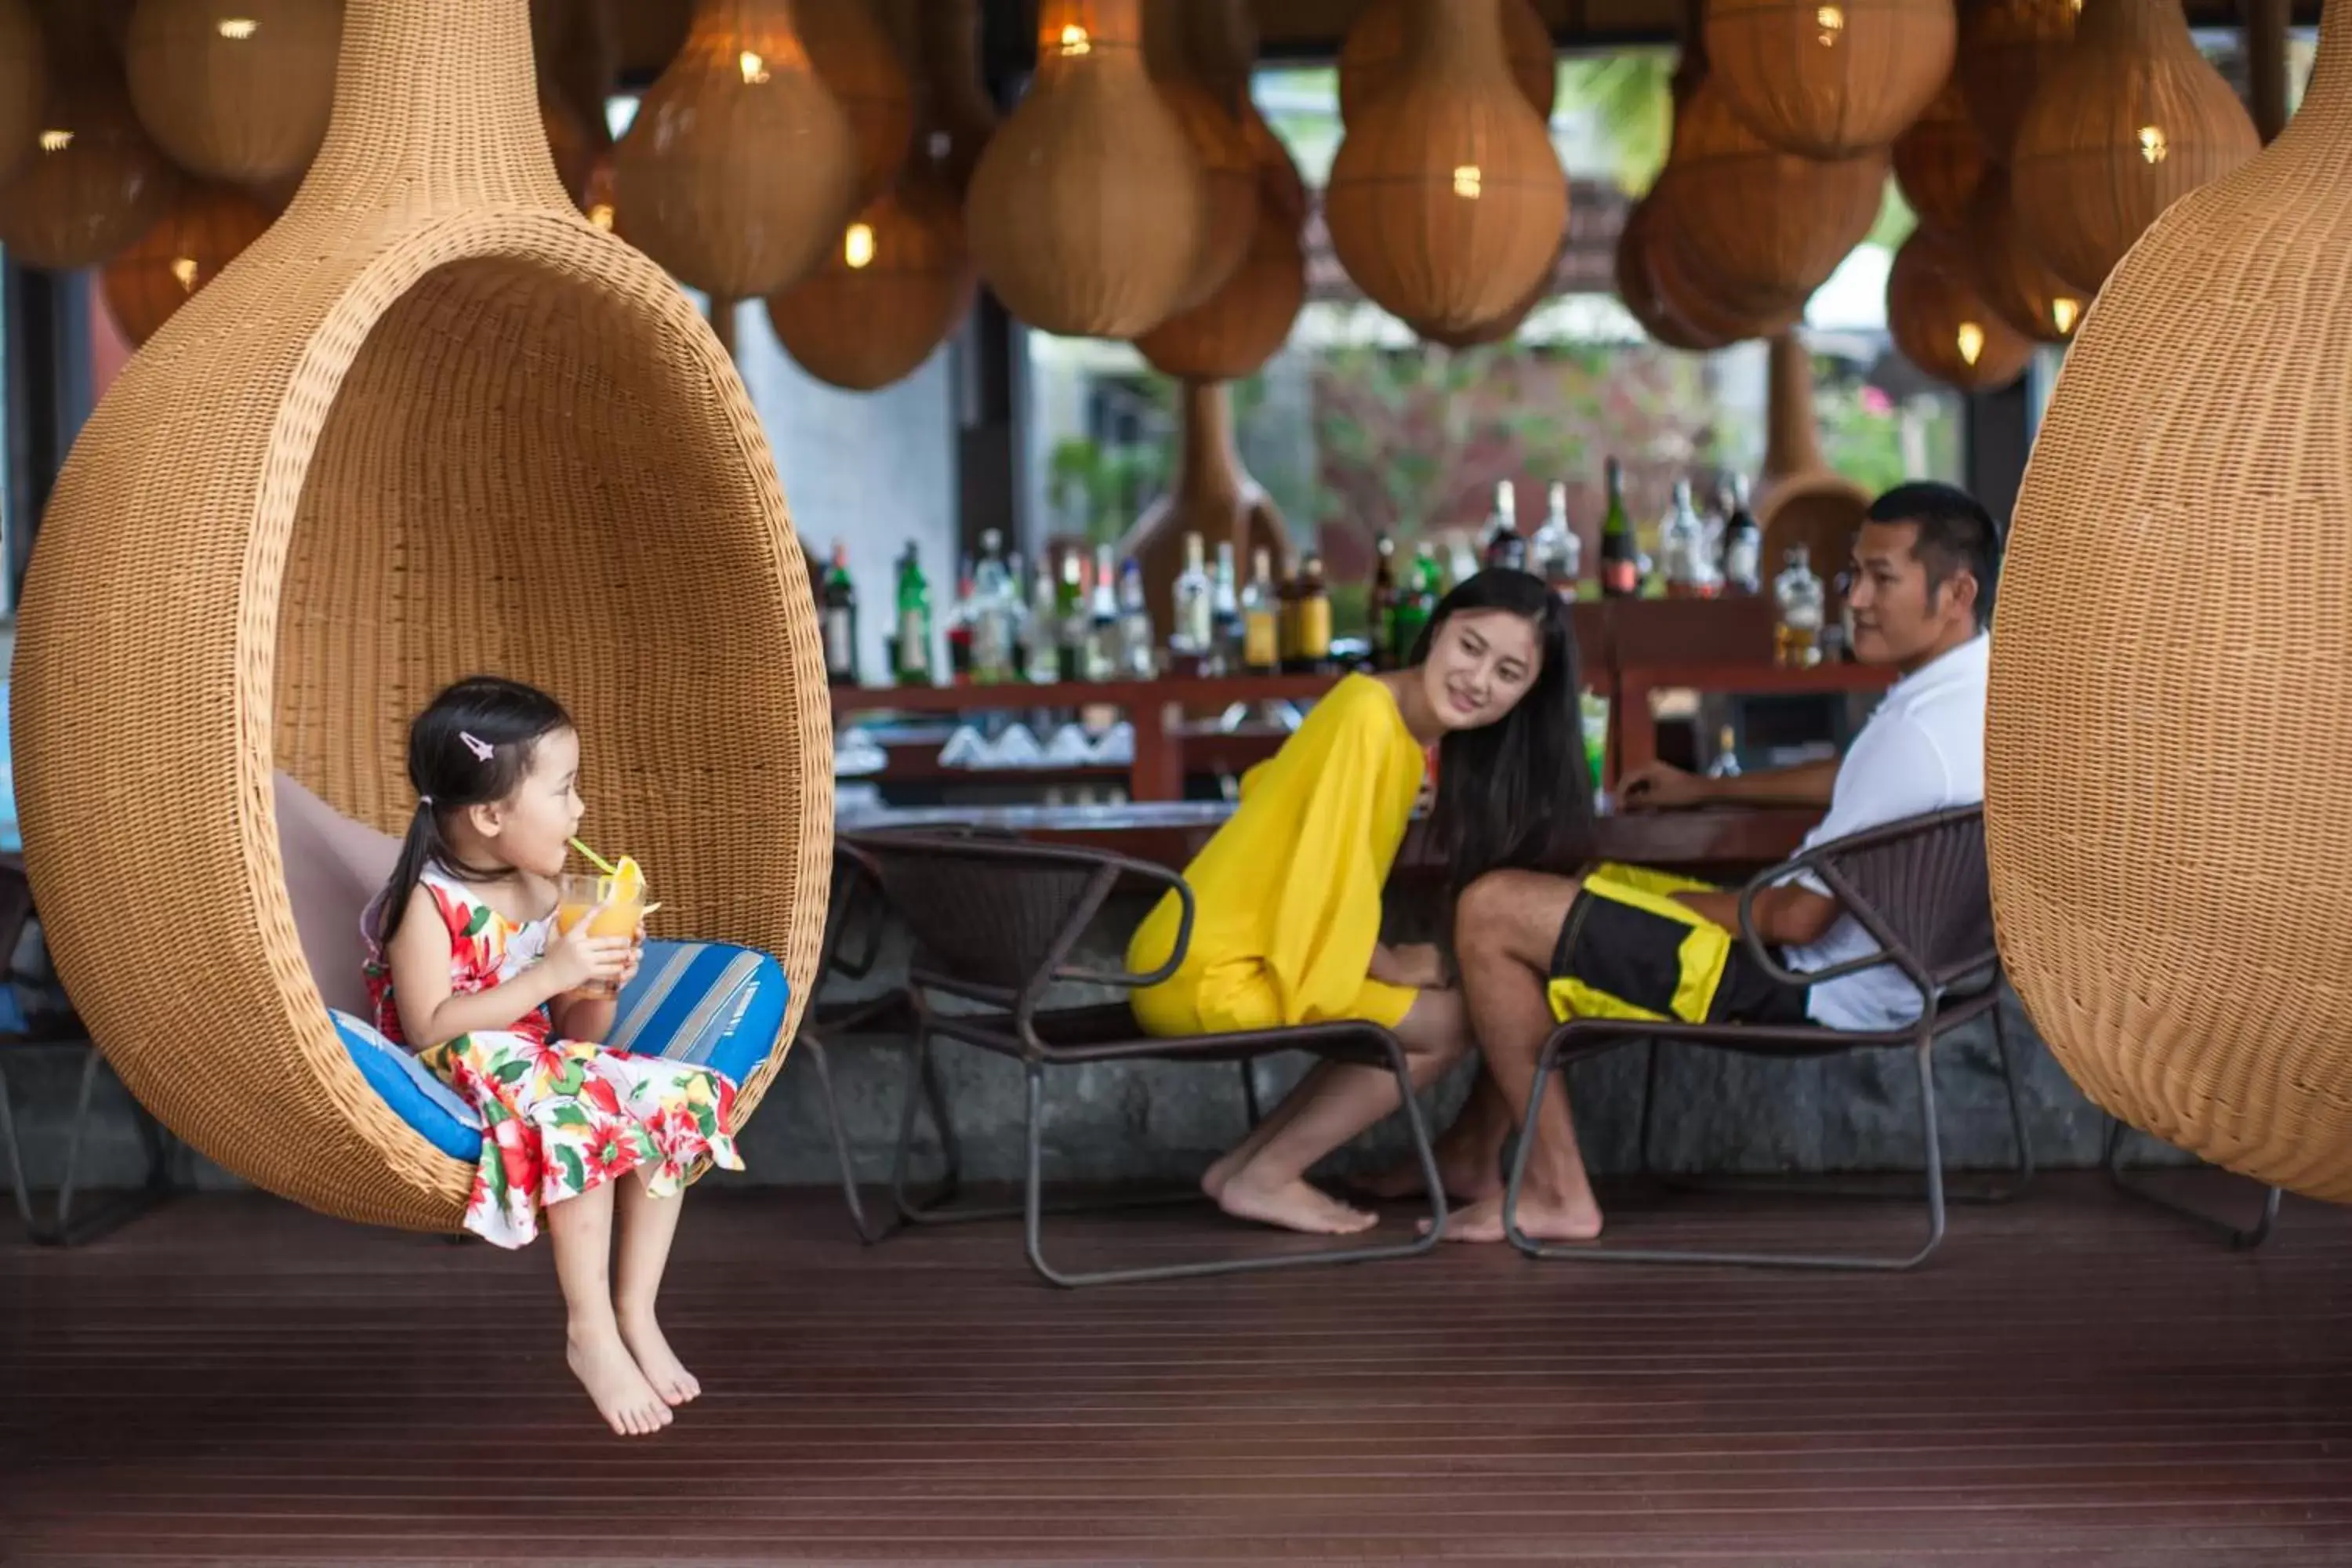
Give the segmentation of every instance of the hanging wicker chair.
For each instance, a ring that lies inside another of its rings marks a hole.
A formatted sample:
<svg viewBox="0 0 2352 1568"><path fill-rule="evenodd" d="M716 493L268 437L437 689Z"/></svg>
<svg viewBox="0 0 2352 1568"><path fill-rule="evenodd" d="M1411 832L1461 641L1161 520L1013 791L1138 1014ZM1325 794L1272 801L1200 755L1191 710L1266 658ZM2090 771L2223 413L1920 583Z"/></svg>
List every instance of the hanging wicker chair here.
<svg viewBox="0 0 2352 1568"><path fill-rule="evenodd" d="M590 841L639 857L665 905L662 926L780 957L792 999L739 1103L747 1115L772 1076L811 985L830 878L831 742L813 608L770 453L736 371L684 294L651 262L577 215L555 175L537 110L526 0L350 0L329 140L285 216L155 335L94 414L58 480L31 568L17 643L13 738L28 867L58 969L94 1038L138 1099L202 1153L277 1194L348 1219L420 1228L454 1228L474 1173L423 1139L371 1089L330 1020L289 909L272 775L280 769L347 817L397 832L413 808L404 778L404 723L446 680L481 668L536 682L562 698L581 722Z"/></svg>

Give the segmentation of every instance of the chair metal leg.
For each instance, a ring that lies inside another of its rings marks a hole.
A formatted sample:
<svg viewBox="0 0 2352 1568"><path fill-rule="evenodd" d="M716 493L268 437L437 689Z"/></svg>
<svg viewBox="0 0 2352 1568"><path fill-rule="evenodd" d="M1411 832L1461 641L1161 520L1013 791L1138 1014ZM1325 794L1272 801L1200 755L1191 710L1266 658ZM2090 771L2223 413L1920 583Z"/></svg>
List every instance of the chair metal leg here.
<svg viewBox="0 0 2352 1568"><path fill-rule="evenodd" d="M960 1188L960 1155L930 1055L929 1033L919 1023L908 1042L899 1132L894 1155L891 1190L894 1207L902 1224L943 1223L960 1216L942 1208ZM909 1195L908 1185L917 1116L928 1103L941 1142L945 1170L941 1183L930 1195L919 1201Z"/></svg>
<svg viewBox="0 0 2352 1568"><path fill-rule="evenodd" d="M1223 1259L1205 1262L1086 1272L1068 1272L1055 1268L1044 1255L1042 1224L1046 1209L1043 1202L1042 1152L1044 1121L1043 1065L1027 1064L1026 1175L1023 1207L1025 1251L1032 1267L1047 1281L1064 1288L1196 1278L1385 1260L1426 1253L1440 1243L1447 1215L1446 1202L1425 1120L1419 1108L1408 1060L1400 1044L1391 1038L1384 1042L1391 1067L1399 1082L1409 1133L1431 1197L1427 1227L1410 1241L1394 1245Z"/></svg>
<svg viewBox="0 0 2352 1568"><path fill-rule="evenodd" d="M2110 1119L2102 1160L2115 1185L2126 1194L2220 1235L2232 1250L2251 1250L2261 1247L2273 1231L2281 1206L2282 1189L2266 1187L2262 1208L2255 1223L2251 1228L2238 1226L2226 1219L2160 1194L2130 1179L2133 1173L2123 1162L2123 1145L2128 1130L2121 1121Z"/></svg>
<svg viewBox="0 0 2352 1568"><path fill-rule="evenodd" d="M1506 1190L1503 1217L1507 1239L1530 1258L1582 1261L1713 1265L1853 1271L1898 1271L1914 1268L1935 1250L1945 1234L1947 1215L1935 1094L1932 1039L1922 1039L1914 1049L1920 1088L1921 1119L1926 1154L1925 1186L1928 1223L1925 1242L1915 1251L1904 1256L1835 1253L1782 1254L1605 1247L1598 1243L1553 1244L1538 1241L1520 1228L1518 1210L1528 1162L1536 1136L1540 1105L1558 1065L1556 1048L1549 1042L1538 1060L1535 1079Z"/></svg>
<svg viewBox="0 0 2352 1568"><path fill-rule="evenodd" d="M840 1110L824 1043L817 1033L803 1027L796 1046L796 1054L805 1054L814 1064L820 1095L837 1160L845 1204L856 1231L863 1243L871 1247L888 1233L870 1221L864 1208L845 1125Z"/></svg>
<svg viewBox="0 0 2352 1568"><path fill-rule="evenodd" d="M69 1132L66 1163L52 1217L45 1223L38 1218L25 1172L5 1078L0 1075L0 1142L6 1143L8 1166L17 1208L30 1239L37 1245L68 1247L96 1240L173 1195L168 1150L161 1130L142 1106L133 1105L138 1131L147 1157L147 1170L142 1185L93 1211L76 1216L74 1207L81 1151L102 1058L94 1047L88 1048Z"/></svg>
<svg viewBox="0 0 2352 1568"><path fill-rule="evenodd" d="M1238 1064L1242 1082L1247 1127L1249 1131L1255 1131L1263 1121L1263 1110L1255 1068L1255 1058L1245 1058Z"/></svg>
<svg viewBox="0 0 2352 1568"><path fill-rule="evenodd" d="M14 1201L27 1236L37 1241L42 1240L44 1228L37 1218L15 1125L11 1102L11 1090L5 1070L0 1068L0 1152L5 1152Z"/></svg>

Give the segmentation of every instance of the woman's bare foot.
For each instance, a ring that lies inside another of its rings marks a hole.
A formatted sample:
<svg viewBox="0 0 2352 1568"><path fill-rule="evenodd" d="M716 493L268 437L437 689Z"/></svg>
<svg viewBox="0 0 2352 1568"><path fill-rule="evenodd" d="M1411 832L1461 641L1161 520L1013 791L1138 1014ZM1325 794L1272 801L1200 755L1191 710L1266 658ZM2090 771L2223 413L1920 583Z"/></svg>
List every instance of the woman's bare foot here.
<svg viewBox="0 0 2352 1568"><path fill-rule="evenodd" d="M672 1412L649 1383L618 1333L609 1329L572 1332L567 1336L567 1362L616 1435L638 1436L655 1433L673 1421Z"/></svg>
<svg viewBox="0 0 2352 1568"><path fill-rule="evenodd" d="M1522 1234L1540 1242L1579 1242L1597 1239L1603 1227L1603 1216L1598 1205L1589 1198L1580 1203L1555 1207L1530 1202L1523 1196L1516 1215ZM1503 1196L1497 1194L1449 1215L1444 1238L1453 1242L1494 1243L1507 1240L1503 1224ZM1425 1235L1429 1223L1423 1221L1421 1230Z"/></svg>
<svg viewBox="0 0 2352 1568"><path fill-rule="evenodd" d="M673 1353L651 1310L642 1313L628 1312L618 1315L619 1334L646 1383L667 1405L677 1406L692 1401L701 1393L698 1382Z"/></svg>
<svg viewBox="0 0 2352 1568"><path fill-rule="evenodd" d="M1345 1205L1298 1177L1276 1182L1255 1179L1247 1168L1232 1173L1223 1184L1215 1200L1223 1211L1233 1216L1308 1234L1339 1236L1358 1234L1378 1226L1379 1215Z"/></svg>
<svg viewBox="0 0 2352 1568"><path fill-rule="evenodd" d="M1234 1176L1242 1167L1251 1151L1246 1143L1238 1146L1215 1161L1203 1175L1201 1182L1202 1191L1213 1202L1222 1203L1224 1191Z"/></svg>

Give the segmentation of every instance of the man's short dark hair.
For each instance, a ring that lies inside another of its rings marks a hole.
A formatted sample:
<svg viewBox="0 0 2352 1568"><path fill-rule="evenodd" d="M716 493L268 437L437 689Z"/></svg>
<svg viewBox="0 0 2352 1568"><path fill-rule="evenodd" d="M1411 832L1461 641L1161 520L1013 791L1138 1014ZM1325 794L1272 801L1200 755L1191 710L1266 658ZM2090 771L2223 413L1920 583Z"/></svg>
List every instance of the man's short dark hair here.
<svg viewBox="0 0 2352 1568"><path fill-rule="evenodd" d="M1965 491L1945 483L1920 481L1898 485L1877 497L1866 512L1867 521L1883 523L1911 523L1917 529L1913 553L1924 564L1930 591L1940 589L1958 569L1966 568L1976 582L1975 618L1979 631L1990 626L2002 552L2001 531L1985 508Z"/></svg>

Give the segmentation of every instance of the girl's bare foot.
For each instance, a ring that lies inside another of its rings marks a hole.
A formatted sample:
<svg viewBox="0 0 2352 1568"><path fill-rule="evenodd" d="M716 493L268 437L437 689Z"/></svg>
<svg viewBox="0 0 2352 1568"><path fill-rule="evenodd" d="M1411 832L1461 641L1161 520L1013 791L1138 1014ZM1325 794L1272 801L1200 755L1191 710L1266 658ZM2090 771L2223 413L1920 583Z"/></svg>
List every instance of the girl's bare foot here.
<svg viewBox="0 0 2352 1568"><path fill-rule="evenodd" d="M609 1329L575 1331L567 1335L567 1362L616 1435L639 1436L656 1433L673 1420L672 1412L651 1385L618 1333Z"/></svg>
<svg viewBox="0 0 2352 1568"><path fill-rule="evenodd" d="M618 1317L620 1337L649 1386L667 1405L676 1406L693 1401L700 1392L698 1382L674 1355L651 1310L641 1313L625 1312Z"/></svg>
<svg viewBox="0 0 2352 1568"><path fill-rule="evenodd" d="M1604 1226L1601 1209L1591 1199L1562 1206L1546 1206L1523 1197L1516 1215L1522 1234L1541 1242L1579 1242L1597 1239ZM1453 1242L1494 1243L1507 1239L1502 1223L1503 1197L1497 1194L1449 1215L1444 1238ZM1423 1221L1421 1230L1425 1235L1429 1223Z"/></svg>
<svg viewBox="0 0 2352 1568"><path fill-rule="evenodd" d="M1225 1179L1215 1200L1224 1212L1234 1216L1308 1234L1322 1235L1355 1235L1373 1228L1380 1221L1376 1215L1343 1205L1300 1178L1271 1182L1254 1176L1246 1167Z"/></svg>

